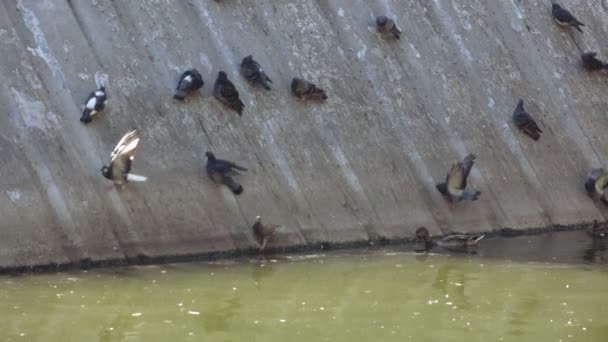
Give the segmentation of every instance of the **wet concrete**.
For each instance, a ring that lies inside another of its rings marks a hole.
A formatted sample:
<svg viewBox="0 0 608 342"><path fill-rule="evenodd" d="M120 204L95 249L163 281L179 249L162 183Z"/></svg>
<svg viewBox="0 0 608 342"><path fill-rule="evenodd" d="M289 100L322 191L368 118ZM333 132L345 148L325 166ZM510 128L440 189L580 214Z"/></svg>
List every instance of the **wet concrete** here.
<svg viewBox="0 0 608 342"><path fill-rule="evenodd" d="M380 1L181 1L158 0L114 1L17 0L0 2L0 110L7 115L0 116L0 267L13 267L190 255L245 252L256 246L249 229L256 215L283 226L272 247L317 246L410 238L417 226L426 225L434 235L452 231L493 231L506 227L522 229L604 220L604 209L587 198L581 185L587 168L605 165L608 143L605 139L608 76L586 73L579 65L580 52L590 49L608 57L608 48L601 39L608 34L608 14L599 0L586 3L563 1L587 25L583 35L556 27L551 20L549 1L434 0ZM146 184L131 184L125 191L105 190L108 184L98 171L121 135L137 126L144 136L133 170L150 178ZM448 166L470 152L479 156L468 183L483 193L480 201L450 207L435 190L435 183L444 178ZM215 186L205 177L203 153L208 150L251 169L240 179L246 191L236 198L227 189ZM211 97L211 87L219 70L225 70L240 92L247 107L243 118L227 110ZM171 96L181 70L196 67L207 83L200 94L178 104ZM274 81L271 93L251 86L238 74L239 61L252 53ZM83 100L100 83L106 84L109 97L107 110L86 127L78 121ZM545 133L537 143L518 132L510 120L518 97L524 97L527 108ZM293 76L309 79L328 91L329 99L325 104L306 103L289 96L289 85ZM393 15L404 32L400 41L383 39L368 23L378 14Z"/></svg>

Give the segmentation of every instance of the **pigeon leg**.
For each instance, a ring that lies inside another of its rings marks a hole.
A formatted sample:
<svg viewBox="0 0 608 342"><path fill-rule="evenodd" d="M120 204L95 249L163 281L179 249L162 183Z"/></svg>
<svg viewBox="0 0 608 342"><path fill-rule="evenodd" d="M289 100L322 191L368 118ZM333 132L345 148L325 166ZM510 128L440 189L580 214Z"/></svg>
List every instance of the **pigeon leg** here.
<svg viewBox="0 0 608 342"><path fill-rule="evenodd" d="M267 238L263 238L263 240L262 244L260 248L260 252L263 252L267 243Z"/></svg>

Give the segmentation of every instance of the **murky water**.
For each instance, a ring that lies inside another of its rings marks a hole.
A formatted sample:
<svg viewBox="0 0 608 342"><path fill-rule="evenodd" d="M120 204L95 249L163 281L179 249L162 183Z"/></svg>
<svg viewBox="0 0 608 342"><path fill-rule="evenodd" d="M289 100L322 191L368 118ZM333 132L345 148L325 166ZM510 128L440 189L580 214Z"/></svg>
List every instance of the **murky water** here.
<svg viewBox="0 0 608 342"><path fill-rule="evenodd" d="M608 341L608 269L605 265L510 261L474 256L414 255L408 251L360 251L249 260L123 268L45 275L0 277L0 341L341 341Z"/></svg>

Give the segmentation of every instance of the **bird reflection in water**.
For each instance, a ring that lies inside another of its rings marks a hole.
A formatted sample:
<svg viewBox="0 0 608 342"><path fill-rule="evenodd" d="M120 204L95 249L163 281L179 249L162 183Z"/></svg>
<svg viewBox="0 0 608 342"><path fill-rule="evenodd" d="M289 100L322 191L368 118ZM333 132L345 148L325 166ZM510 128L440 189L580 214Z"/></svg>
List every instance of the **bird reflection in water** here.
<svg viewBox="0 0 608 342"><path fill-rule="evenodd" d="M446 300L446 302L451 302L453 307L466 309L471 307L468 297L465 293L466 281L466 274L464 270L452 264L446 264L438 268L436 277L432 285L435 289L441 291L442 295Z"/></svg>
<svg viewBox="0 0 608 342"><path fill-rule="evenodd" d="M262 279L272 276L274 272L273 268L272 261L268 260L265 256L262 255L252 261L251 266L251 272L252 278L256 287L256 289L260 290L262 281Z"/></svg>
<svg viewBox="0 0 608 342"><path fill-rule="evenodd" d="M608 228L605 224L601 224L596 220L594 220L592 225L586 231L589 236L591 240L589 248L584 250L583 259L588 262L592 263L601 264L607 264L608 258L607 252L608 236Z"/></svg>
<svg viewBox="0 0 608 342"><path fill-rule="evenodd" d="M208 332L226 332L233 331L230 321L237 313L241 306L239 298L231 297L222 301L218 301L214 306L213 304L209 306L208 310L201 314L204 329Z"/></svg>

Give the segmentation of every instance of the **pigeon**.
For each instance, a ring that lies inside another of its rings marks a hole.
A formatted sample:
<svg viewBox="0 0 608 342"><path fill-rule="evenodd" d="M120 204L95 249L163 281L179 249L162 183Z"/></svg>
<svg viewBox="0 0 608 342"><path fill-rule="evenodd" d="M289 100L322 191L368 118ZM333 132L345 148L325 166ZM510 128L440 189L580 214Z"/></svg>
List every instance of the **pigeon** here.
<svg viewBox="0 0 608 342"><path fill-rule="evenodd" d="M605 195L605 189L608 188L608 173L602 168L595 168L588 171L585 187L588 195L592 198L599 198L602 203L608 205L608 200Z"/></svg>
<svg viewBox="0 0 608 342"><path fill-rule="evenodd" d="M203 79L200 73L195 69L191 69L186 71L182 74L180 78L173 97L178 100L183 101L188 93L198 90L203 87L204 83Z"/></svg>
<svg viewBox="0 0 608 342"><path fill-rule="evenodd" d="M107 94L103 85L95 91L89 94L86 102L81 116L80 121L86 124L90 123L92 120L92 116L100 112L104 109L107 102Z"/></svg>
<svg viewBox="0 0 608 342"><path fill-rule="evenodd" d="M558 25L563 26L572 26L582 33L583 32L580 26L586 26L579 21L567 10L556 3L552 3L552 14L555 21Z"/></svg>
<svg viewBox="0 0 608 342"><path fill-rule="evenodd" d="M248 55L242 60L241 67L241 72L244 77L249 81L253 83L258 83L262 85L266 90L271 90L271 88L267 82L272 83L271 79L267 76L261 67L260 64L253 59L252 55Z"/></svg>
<svg viewBox="0 0 608 342"><path fill-rule="evenodd" d="M291 85L292 94L301 98L307 98L322 101L326 100L328 97L323 89L318 88L316 85L303 79L297 78L293 78Z"/></svg>
<svg viewBox="0 0 608 342"><path fill-rule="evenodd" d="M424 227L421 227L416 230L416 243L424 245L424 250L428 251L434 247L438 246L446 249L461 250L465 250L476 247L479 241L483 239L486 235L450 234L438 240L432 240L428 229Z"/></svg>
<svg viewBox="0 0 608 342"><path fill-rule="evenodd" d="M137 129L133 129L123 136L114 149L111 154L110 166L103 166L100 171L104 177L113 181L117 185L125 186L128 181L144 182L146 181L147 177L130 173L135 152L141 137L139 132Z"/></svg>
<svg viewBox="0 0 608 342"><path fill-rule="evenodd" d="M400 39L401 32L402 32L395 23L394 20L385 16L381 15L376 18L376 24L378 32L385 34L393 33L391 34L393 34L395 38Z"/></svg>
<svg viewBox="0 0 608 342"><path fill-rule="evenodd" d="M591 71L604 69L608 69L608 63L606 63L596 58L597 53L593 52L587 52L582 54L582 56L581 56L584 68Z"/></svg>
<svg viewBox="0 0 608 342"><path fill-rule="evenodd" d="M445 183L441 183L436 185L437 190L451 202L459 202L464 199L467 200L474 201L478 199L481 193L480 191L470 191L466 190L467 178L474 163L476 157L474 154L470 154L465 157L463 161L452 165L451 169L447 175Z"/></svg>
<svg viewBox="0 0 608 342"><path fill-rule="evenodd" d="M536 141L540 139L542 131L538 126L531 116L526 112L523 106L523 100L519 99L517 106L513 113L513 119L517 127L534 140Z"/></svg>
<svg viewBox="0 0 608 342"><path fill-rule="evenodd" d="M206 166L206 170L209 177L216 183L224 184L229 187L232 192L236 195L243 193L243 187L234 180L232 176L240 175L239 171L247 171L247 168L239 166L232 162L219 159L218 160L212 152L206 152L205 155L208 158Z"/></svg>
<svg viewBox="0 0 608 342"><path fill-rule="evenodd" d="M267 243L273 236L276 230L280 226L276 225L264 224L261 221L261 217L257 216L254 224L252 228L254 236L257 242L260 246L260 252L264 251Z"/></svg>
<svg viewBox="0 0 608 342"><path fill-rule="evenodd" d="M239 97L239 93L238 92L231 81L227 77L226 73L224 71L220 71L214 85L213 96L219 101L226 106L234 110L242 117L242 112L245 106Z"/></svg>

